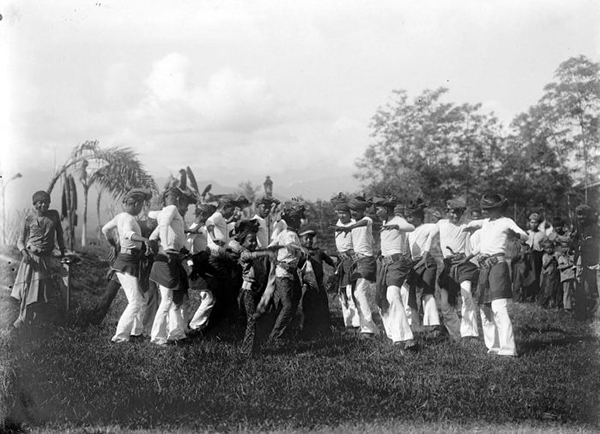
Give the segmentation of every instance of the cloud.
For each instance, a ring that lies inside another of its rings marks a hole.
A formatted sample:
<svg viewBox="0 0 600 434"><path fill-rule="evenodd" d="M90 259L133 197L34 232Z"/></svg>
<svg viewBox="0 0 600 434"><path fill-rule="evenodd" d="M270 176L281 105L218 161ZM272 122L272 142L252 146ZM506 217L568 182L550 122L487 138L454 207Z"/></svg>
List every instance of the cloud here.
<svg viewBox="0 0 600 434"><path fill-rule="evenodd" d="M200 132L217 131L231 133L250 133L277 125L290 120L296 115L301 115L301 111L290 103L278 98L269 87L265 79L260 77L248 77L229 68L223 68L213 73L205 83L199 83L199 79L194 75L194 66L188 57L177 53L171 53L153 64L151 72L145 81L146 94L132 111L130 116L140 125L150 125L153 131L163 134L182 132Z"/></svg>

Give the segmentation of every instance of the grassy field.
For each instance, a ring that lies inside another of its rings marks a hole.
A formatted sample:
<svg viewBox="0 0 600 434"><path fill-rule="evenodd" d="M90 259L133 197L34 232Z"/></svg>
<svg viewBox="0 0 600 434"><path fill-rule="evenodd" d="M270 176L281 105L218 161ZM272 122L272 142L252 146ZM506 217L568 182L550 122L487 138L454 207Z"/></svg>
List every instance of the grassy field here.
<svg viewBox="0 0 600 434"><path fill-rule="evenodd" d="M520 358L500 358L487 355L482 340L465 344L450 342L445 336L427 340L421 337L419 353L403 354L384 340L363 341L342 333L337 303L330 300L335 327L332 337L318 341L294 341L285 351L267 347L259 357L246 360L239 351L242 328L217 331L185 346L159 348L146 341L116 346L109 341L124 306L124 296L119 294L103 326L85 325L85 311L103 290L105 264L98 261L97 252L89 250L75 275L75 300L79 308L67 322L33 328L17 333L7 331L17 309L3 289L0 298L0 393L0 416L4 415L5 430L40 432L208 432L337 432L342 433L433 432L593 432L600 429L599 323L577 323L565 312L542 310L533 304L514 304L511 309ZM3 287L9 284L13 268L2 260ZM5 250L4 259L14 253Z"/></svg>

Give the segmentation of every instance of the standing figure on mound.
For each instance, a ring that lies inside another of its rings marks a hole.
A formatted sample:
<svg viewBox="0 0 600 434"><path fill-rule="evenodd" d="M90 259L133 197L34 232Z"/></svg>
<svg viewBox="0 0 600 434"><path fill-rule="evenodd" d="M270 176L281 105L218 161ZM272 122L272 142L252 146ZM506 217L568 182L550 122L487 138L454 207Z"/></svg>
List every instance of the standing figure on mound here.
<svg viewBox="0 0 600 434"><path fill-rule="evenodd" d="M151 200L152 194L149 190L132 189L123 198L123 212L117 215L102 227L102 233L111 245L110 259L114 259L110 270L115 274L126 296L128 303L117 324L117 330L111 341L117 343L130 341L130 337L141 337L144 331L143 320L146 302L140 281L141 263L145 255L145 249L142 249L142 242L148 244L149 239L143 236L139 225L135 217L140 214L145 201ZM113 236L113 230L117 230L117 237Z"/></svg>
<svg viewBox="0 0 600 434"><path fill-rule="evenodd" d="M459 222L466 208L464 200L447 200L447 208L448 218L439 220L431 233L431 237L439 237L439 241L442 252L444 267L438 279L441 292L440 297L441 307L444 324L453 340L457 341L461 338L470 338L478 336L478 330L476 308L472 295L473 282L477 283L477 266L468 260L466 255L467 241L467 234L464 230L466 225ZM462 298L461 319L459 319L456 310L451 304L458 295Z"/></svg>
<svg viewBox="0 0 600 434"><path fill-rule="evenodd" d="M422 315L421 323L424 331L439 334L440 321L435 296L437 268L437 263L434 258L429 252L431 243L440 242L432 234L436 227L435 223L424 223L425 217L425 203L417 202L410 205L406 212L407 221L415 227L414 231L408 233L408 240L413 264L407 280L411 299L414 298L415 303Z"/></svg>
<svg viewBox="0 0 600 434"><path fill-rule="evenodd" d="M32 200L35 210L34 214L27 216L24 221L17 242L17 246L22 255L22 259L18 269L11 296L20 302L19 316L12 326L19 328L28 323L38 319L38 315L42 314L41 307L48 302L50 292L58 290L54 282L54 277L52 271L52 253L57 243L62 258L64 256L65 248L64 238L59 213L55 210L49 210L50 196L46 191L38 191L33 194Z"/></svg>
<svg viewBox="0 0 600 434"><path fill-rule="evenodd" d="M302 221L305 217L305 211L304 206L296 202L284 203L281 216L286 228L279 233L269 247L278 248L275 264L275 289L273 295L273 302L275 307L276 317L269 339L276 346L282 346L291 333L290 327L296 313L301 296L301 290L298 269L299 263L302 255L299 237L297 233Z"/></svg>
<svg viewBox="0 0 600 434"><path fill-rule="evenodd" d="M237 290L233 276L234 269L238 256L230 247L230 228L236 208L236 198L232 195L224 195L218 199L218 208L206 221L206 227L208 235L208 245L210 252L209 263L212 270L212 275L208 276L208 285L216 299L212 314L211 326L227 318L232 323L236 321L237 301Z"/></svg>
<svg viewBox="0 0 600 434"><path fill-rule="evenodd" d="M376 216L382 222L380 238L381 255L377 260L377 269L376 302L379 307L382 320L387 336L394 344L409 350L416 350L416 345L409 321L410 310L409 303L409 290L404 284L412 266L407 233L412 231L416 228L402 217L393 214L396 203L395 198L377 198L373 199Z"/></svg>
<svg viewBox="0 0 600 434"><path fill-rule="evenodd" d="M329 255L314 244L317 233L316 229L310 225L305 225L300 228L299 233L301 244L304 249L307 256L306 260L301 270L302 280L302 287L301 308L302 314L301 327L301 338L306 339L329 336L331 333L331 328L328 297L324 284L324 275L323 262L335 268L335 263Z"/></svg>
<svg viewBox="0 0 600 434"><path fill-rule="evenodd" d="M182 262L187 255L184 216L189 205L193 200L177 187L170 187L163 194L163 207L156 217L158 225L151 235L150 240L153 245L153 250L157 251L150 275L150 279L158 285L161 299L154 320L151 333L151 342L160 345L176 342L186 338L185 329L184 301L188 286L187 274ZM156 245L160 239L160 246Z"/></svg>
<svg viewBox="0 0 600 434"><path fill-rule="evenodd" d="M353 261L354 252L351 233L335 230L335 241L338 258L338 262L336 268L336 273L338 281L338 295L342 310L342 316L346 332L354 333L355 329L359 329L360 323L358 312L353 294L350 278ZM348 227L355 223L351 216L346 198L339 195L332 199L338 219L335 227Z"/></svg>
<svg viewBox="0 0 600 434"><path fill-rule="evenodd" d="M509 300L512 296L510 274L506 257L506 246L509 238L519 238L523 241L528 240L528 234L521 229L512 219L502 216L508 207L508 201L500 194L485 194L480 201L480 205L486 218L482 220L475 220L469 223L465 230L471 232L480 229L480 237L479 252L475 251L471 255L478 255L477 259L480 265L480 270L478 286L478 301L482 307L481 316L484 340L489 353L504 356L517 356L512 325L507 308Z"/></svg>
<svg viewBox="0 0 600 434"><path fill-rule="evenodd" d="M336 226L336 232L351 233L354 250L354 262L351 269L350 281L353 287L353 295L359 317L360 331L360 338L371 338L379 334L379 329L373 319L373 307L370 299L374 298L374 284L376 280L377 268L374 253L374 241L372 229L373 223L372 219L364 214L370 205L364 197L356 196L347 201L351 216L356 222L348 226Z"/></svg>

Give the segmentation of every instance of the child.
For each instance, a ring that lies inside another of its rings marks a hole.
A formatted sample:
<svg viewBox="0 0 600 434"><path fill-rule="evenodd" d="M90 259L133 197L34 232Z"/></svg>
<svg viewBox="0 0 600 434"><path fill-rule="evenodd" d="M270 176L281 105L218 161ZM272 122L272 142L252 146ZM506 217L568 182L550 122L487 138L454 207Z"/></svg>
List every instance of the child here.
<svg viewBox="0 0 600 434"><path fill-rule="evenodd" d="M573 253L569 248L563 245L558 248L557 251L558 268L560 272L560 280L562 289L561 296L562 300L557 299L557 306L561 306L561 300L563 309L570 312L572 309L572 295L575 288L575 269Z"/></svg>
<svg viewBox="0 0 600 434"><path fill-rule="evenodd" d="M517 237L524 241L528 239L528 234L518 227L512 219L502 216L508 207L508 201L501 194L484 194L479 204L487 218L470 222L465 230L471 232L481 229L479 252L478 259L480 266L478 290L483 333L485 343L489 354L505 356L517 356L512 325L507 309L508 301L512 296L510 277L505 255L507 242L509 238Z"/></svg>
<svg viewBox="0 0 600 434"><path fill-rule="evenodd" d="M188 265L192 267L189 276L191 288L199 291L200 303L194 315L189 324L188 336L194 336L199 335L204 328L208 325L211 313L215 304L215 298L210 288L207 283L207 273L210 273L210 267L209 260L210 252L208 248L208 233L205 225L206 221L215 211L215 206L207 204L199 204L195 210L195 220L186 232L189 235L187 241L190 248L191 259L188 260Z"/></svg>
<svg viewBox="0 0 600 434"><path fill-rule="evenodd" d="M544 251L542 259L540 282L540 294L538 301L541 306L545 308L553 307L560 289L560 274L558 266L557 256L555 252L555 245L553 241L546 239L540 244Z"/></svg>
<svg viewBox="0 0 600 434"><path fill-rule="evenodd" d="M242 286L239 297L240 308L246 312L246 328L241 350L246 357L258 353L259 343L256 338L257 328L257 307L267 283L270 267L270 257L275 256L273 249L256 251L258 245L257 234L260 228L258 220L253 219L240 221L236 226L236 233L235 238L239 244L240 257L238 261L242 269Z"/></svg>
<svg viewBox="0 0 600 434"><path fill-rule="evenodd" d="M113 256L117 256L111 267L125 293L128 303L119 320L115 334L111 340L116 343L128 342L131 337L141 337L143 333L143 319L145 300L139 278L141 261L144 254L142 250L142 243L148 243L149 239L142 236L141 228L135 218L141 211L145 201L150 200L152 195L150 191L138 189L133 189L126 194L123 199L123 207L124 211L116 216L102 227L102 233L114 249ZM116 229L117 238L110 233Z"/></svg>
<svg viewBox="0 0 600 434"><path fill-rule="evenodd" d="M305 274L303 281L301 302L302 310L301 333L302 338L309 339L318 336L326 336L331 334L329 313L328 298L323 282L324 273L323 266L323 262L335 268L335 263L331 257L319 248L314 246L314 241L317 234L316 230L310 226L306 225L299 230L299 234L302 247L308 252L308 260L302 269ZM309 275L312 269L313 274Z"/></svg>
<svg viewBox="0 0 600 434"><path fill-rule="evenodd" d="M48 303L49 292L57 289L53 283L53 276L51 270L51 257L56 242L60 251L60 257L64 256L65 247L63 233L58 211L49 209L50 195L44 191L38 191L33 194L32 201L35 209L35 213L26 217L16 245L23 256L17 274L11 296L20 301L20 307L19 316L12 326L19 328L35 319L42 312L37 312L43 303Z"/></svg>

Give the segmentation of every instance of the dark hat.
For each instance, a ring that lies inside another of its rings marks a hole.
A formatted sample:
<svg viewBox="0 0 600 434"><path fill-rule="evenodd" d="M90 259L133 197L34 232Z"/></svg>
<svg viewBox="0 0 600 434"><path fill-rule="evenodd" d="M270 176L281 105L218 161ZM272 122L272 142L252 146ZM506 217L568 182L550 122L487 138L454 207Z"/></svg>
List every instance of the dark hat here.
<svg viewBox="0 0 600 434"><path fill-rule="evenodd" d="M371 205L369 203L364 197L360 196L355 196L348 201L348 207L352 210L358 210L363 211Z"/></svg>
<svg viewBox="0 0 600 434"><path fill-rule="evenodd" d="M305 209L304 205L296 201L290 201L283 204L282 213L282 218L288 217L295 218L301 218L299 219L305 218Z"/></svg>
<svg viewBox="0 0 600 434"><path fill-rule="evenodd" d="M39 201L46 200L50 203L51 198L49 193L45 191L39 191L35 192L32 197L32 202L35 203Z"/></svg>
<svg viewBox="0 0 600 434"><path fill-rule="evenodd" d="M406 206L406 210L407 214L415 216L419 216L424 217L424 209L426 208L426 204L423 202L421 198L419 198L415 201L411 201L407 207Z"/></svg>
<svg viewBox="0 0 600 434"><path fill-rule="evenodd" d="M482 209L491 209L504 207L508 205L508 200L503 196L499 194L484 194L480 201L480 205Z"/></svg>
<svg viewBox="0 0 600 434"><path fill-rule="evenodd" d="M243 208L247 207L251 205L251 202L243 195L236 195L233 202L236 207Z"/></svg>
<svg viewBox="0 0 600 434"><path fill-rule="evenodd" d="M396 197L392 196L388 196L386 197L373 197L371 201L373 205L377 206L390 207L394 207L397 203L398 202Z"/></svg>
<svg viewBox="0 0 600 434"><path fill-rule="evenodd" d="M265 205L265 206L270 208L274 202L275 203L277 204L281 202L280 201L272 197L267 196L263 196L259 198L258 198L255 203L256 206L261 205Z"/></svg>
<svg viewBox="0 0 600 434"><path fill-rule="evenodd" d="M313 225L308 224L301 226L298 232L298 235L301 236L312 234L315 235L317 234L317 230L316 229Z"/></svg>
<svg viewBox="0 0 600 434"><path fill-rule="evenodd" d="M344 212L348 212L351 210L346 202L340 202L335 205L335 210L338 211Z"/></svg>
<svg viewBox="0 0 600 434"><path fill-rule="evenodd" d="M149 201L152 197L152 193L150 189L135 188L128 191L124 196L122 201L123 203Z"/></svg>

